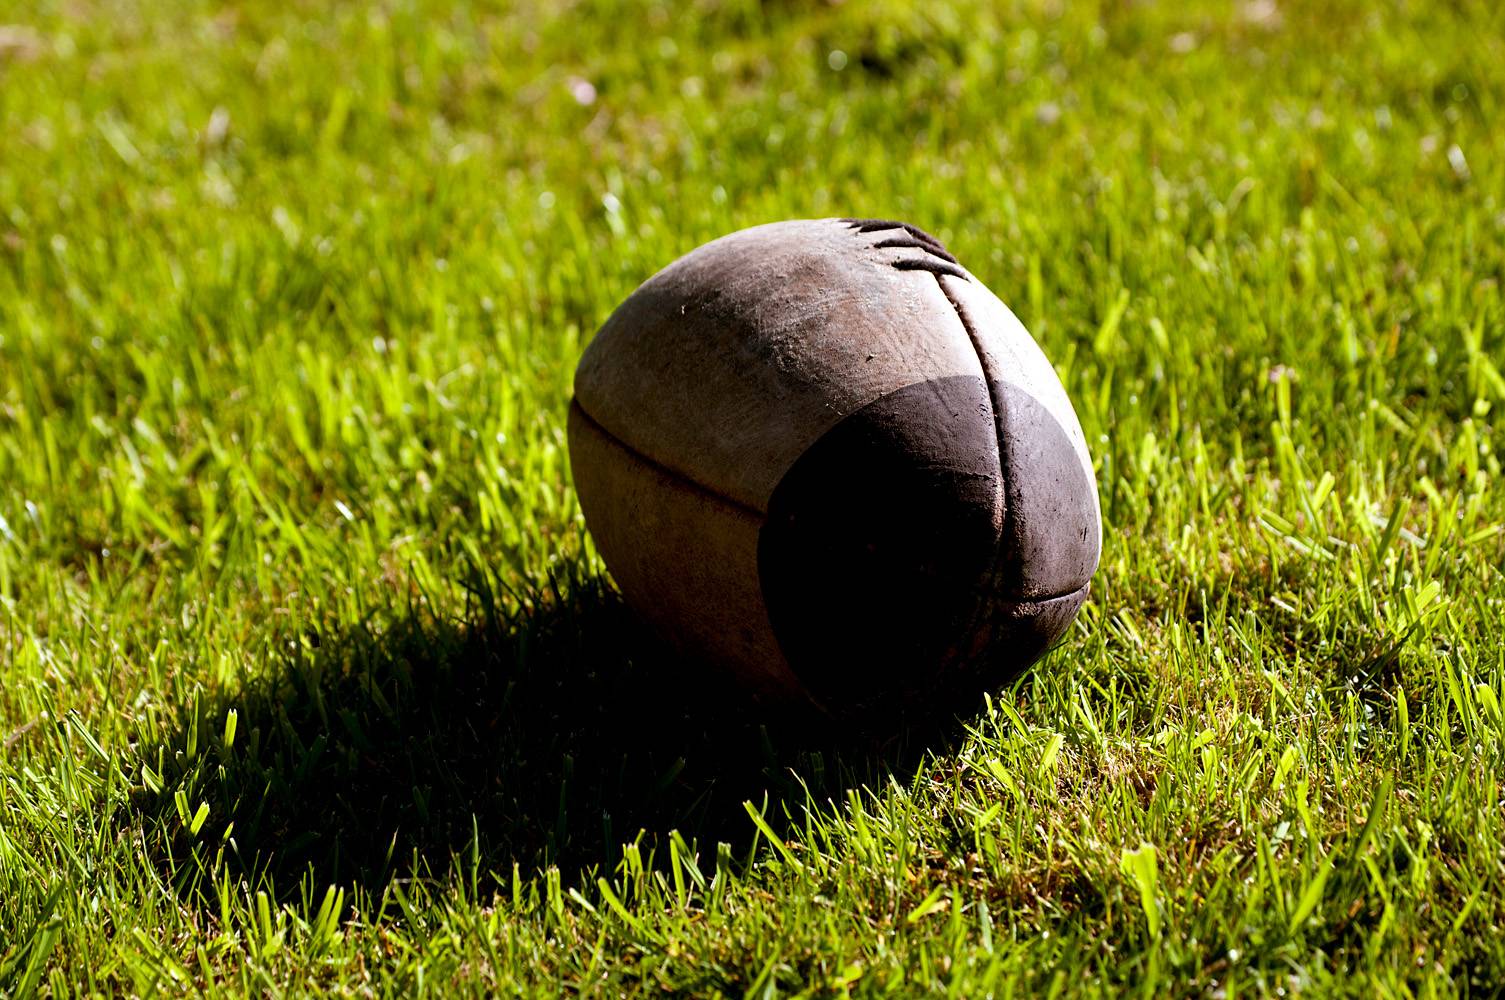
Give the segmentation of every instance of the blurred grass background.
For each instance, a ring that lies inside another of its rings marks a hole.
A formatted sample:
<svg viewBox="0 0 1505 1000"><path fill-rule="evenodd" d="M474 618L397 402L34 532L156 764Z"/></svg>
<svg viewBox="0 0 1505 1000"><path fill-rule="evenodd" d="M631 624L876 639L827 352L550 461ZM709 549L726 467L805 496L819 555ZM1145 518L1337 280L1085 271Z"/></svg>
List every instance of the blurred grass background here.
<svg viewBox="0 0 1505 1000"><path fill-rule="evenodd" d="M481 990L717 993L1042 992L1486 991L1505 974L1505 816L1501 810L1505 518L1497 426L1505 395L1504 19L1489 3L593 3L587 4L23 3L0 6L0 988L7 991ZM666 701L653 651L611 597L571 492L562 423L575 358L610 309L656 268L711 237L759 221L825 215L902 217L935 233L1018 312L1056 364L1089 433L1105 511L1105 554L1093 601L1062 648L976 721L972 738L910 762L780 758L749 731L727 752L722 699Z"/></svg>

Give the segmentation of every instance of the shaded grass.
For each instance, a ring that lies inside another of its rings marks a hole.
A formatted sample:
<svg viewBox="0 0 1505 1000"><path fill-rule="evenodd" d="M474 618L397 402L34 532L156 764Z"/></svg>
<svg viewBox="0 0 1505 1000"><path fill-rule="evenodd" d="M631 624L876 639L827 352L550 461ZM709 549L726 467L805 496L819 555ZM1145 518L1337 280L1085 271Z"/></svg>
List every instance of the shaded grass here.
<svg viewBox="0 0 1505 1000"><path fill-rule="evenodd" d="M664 650L601 579L559 580L500 607L484 574L476 575L476 605L457 623L433 623L414 613L375 631L358 624L346 635L305 635L281 665L211 703L195 698L181 716L142 735L145 788L136 800L140 815L122 817L156 832L152 847L186 899L213 903L212 881L225 866L240 878L292 895L304 877L379 893L395 873L417 871L443 881L449 864L466 855L500 881L552 865L569 874L609 869L621 861L623 845L675 829L744 855L756 834L742 803L758 801L780 827L808 796L838 797L846 787L882 780L895 767L907 779L923 747L944 745L945 733L924 740L838 735L812 717L751 707L721 678ZM201 841L192 814L205 806L221 836Z"/></svg>

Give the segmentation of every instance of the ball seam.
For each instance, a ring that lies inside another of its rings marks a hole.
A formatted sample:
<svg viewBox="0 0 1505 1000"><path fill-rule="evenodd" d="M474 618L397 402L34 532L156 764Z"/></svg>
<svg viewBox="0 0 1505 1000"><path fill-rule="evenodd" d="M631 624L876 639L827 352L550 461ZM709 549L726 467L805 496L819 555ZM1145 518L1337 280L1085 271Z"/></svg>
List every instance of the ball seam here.
<svg viewBox="0 0 1505 1000"><path fill-rule="evenodd" d="M679 482L708 497L718 501L730 508L761 523L766 520L766 512L730 497L715 490L687 475L643 453L614 434L589 413L580 403L578 397L571 400L571 407L594 429L603 437L614 444L642 464L663 475Z"/></svg>

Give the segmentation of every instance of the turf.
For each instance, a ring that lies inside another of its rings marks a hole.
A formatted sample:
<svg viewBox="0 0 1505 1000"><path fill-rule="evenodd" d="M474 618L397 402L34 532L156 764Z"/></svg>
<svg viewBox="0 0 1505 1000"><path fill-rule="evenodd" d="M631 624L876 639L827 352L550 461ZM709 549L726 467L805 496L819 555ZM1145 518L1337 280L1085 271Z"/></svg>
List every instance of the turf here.
<svg viewBox="0 0 1505 1000"><path fill-rule="evenodd" d="M527 4L21 3L0 15L0 993L525 993L1192 995L1491 993L1505 978L1505 574L1499 416L1505 406L1505 16L1491 3L889 4L775 2ZM934 233L1017 310L1055 363L1085 425L1101 485L1106 549L1092 599L1058 650L947 739L813 750L767 728L710 679L668 661L617 600L578 514L562 430L574 361L615 302L678 253L743 224L824 214L904 218Z"/></svg>

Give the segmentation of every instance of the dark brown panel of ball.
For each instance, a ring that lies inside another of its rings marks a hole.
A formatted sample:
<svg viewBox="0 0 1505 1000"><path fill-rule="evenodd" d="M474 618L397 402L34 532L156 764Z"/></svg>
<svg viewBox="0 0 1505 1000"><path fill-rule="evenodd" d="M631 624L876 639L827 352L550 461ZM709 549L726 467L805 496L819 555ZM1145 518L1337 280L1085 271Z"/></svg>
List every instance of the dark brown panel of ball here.
<svg viewBox="0 0 1505 1000"><path fill-rule="evenodd" d="M1046 599L1018 601L999 599L989 605L976 633L979 651L971 660L959 666L957 675L935 704L935 711L971 712L981 705L984 693L996 691L1020 676L1062 638L1090 593L1090 584L1072 593Z"/></svg>
<svg viewBox="0 0 1505 1000"><path fill-rule="evenodd" d="M999 413L998 429L1007 494L1002 593L1015 599L1044 599L1077 591L1090 580L1098 564L1101 542L1100 517L1093 470L1082 431L1070 402L1051 365L1008 308L980 283L943 276L939 281L973 339Z"/></svg>
<svg viewBox="0 0 1505 1000"><path fill-rule="evenodd" d="M896 696L945 684L949 666L976 653L979 626L991 616L993 570L997 563L1003 514L998 445L987 386L980 378L957 376L914 384L879 398L832 428L797 460L775 489L757 547L762 594L779 644L794 672L815 697L836 713L865 704L893 704Z"/></svg>
<svg viewBox="0 0 1505 1000"><path fill-rule="evenodd" d="M1000 593L1014 599L1045 599L1076 591L1092 577L1099 559L1100 532L1095 483L1088 479L1075 444L1056 416L1034 396L1006 382L993 388L1003 414L1001 442L1006 511L1000 569Z"/></svg>

